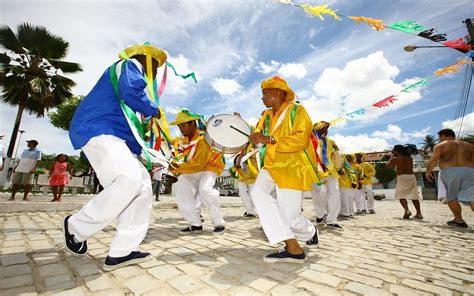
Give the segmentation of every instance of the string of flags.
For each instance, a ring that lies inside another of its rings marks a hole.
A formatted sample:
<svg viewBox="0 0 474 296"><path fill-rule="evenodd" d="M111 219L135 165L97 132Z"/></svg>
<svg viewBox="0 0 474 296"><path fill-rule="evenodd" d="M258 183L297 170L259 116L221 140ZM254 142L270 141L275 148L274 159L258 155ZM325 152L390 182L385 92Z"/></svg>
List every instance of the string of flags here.
<svg viewBox="0 0 474 296"><path fill-rule="evenodd" d="M400 93L409 93L418 89L422 87L428 86L431 80L437 77L447 74L452 74L456 73L460 70L463 65L470 63L469 59L461 59L454 63L433 73L433 76L426 77L415 82L407 86L400 91ZM388 107L393 104L398 100L397 95L391 95L370 105L370 106L358 109L345 114L338 117L328 122L332 125L337 125L343 123L349 119L353 119L357 116L366 114L370 108L384 108Z"/></svg>
<svg viewBox="0 0 474 296"><path fill-rule="evenodd" d="M370 28L380 31L387 29L391 29L418 36L439 43L463 53L472 60L474 57L474 51L468 43L466 37L462 37L452 40L447 40L447 34L438 32L437 28L428 28L419 24L412 20L406 20L400 21L387 25L381 20L363 16L346 16L332 9L326 5L312 6L309 4L296 4L291 0L275 0L280 3L300 8L311 17L317 17L324 22L324 15L330 16L335 20L340 21L344 18L349 19L359 24L363 23L367 24ZM433 78L448 74L452 74L458 72L465 64L470 63L469 59L462 59L433 73L433 75L422 79L402 89L399 93L408 93L420 88L427 86ZM391 95L366 107L355 110L340 116L330 121L331 125L341 124L349 119L353 119L368 112L370 108L385 108L395 103L398 99L398 95Z"/></svg>
<svg viewBox="0 0 474 296"><path fill-rule="evenodd" d="M339 13L335 10L331 9L328 5L312 6L309 4L296 4L291 0L276 0L277 2L301 8L311 17L317 17L322 21L324 21L324 15L328 15L336 20L341 21L343 17L349 19L357 23L366 23L369 27L374 29L377 31L381 31L387 29L392 29L418 36L457 50L474 59L474 52L466 42L466 38L462 37L452 40L447 41L447 34L438 32L437 28L427 28L419 24L412 20L406 20L387 25L384 24L382 20L361 16L346 16Z"/></svg>

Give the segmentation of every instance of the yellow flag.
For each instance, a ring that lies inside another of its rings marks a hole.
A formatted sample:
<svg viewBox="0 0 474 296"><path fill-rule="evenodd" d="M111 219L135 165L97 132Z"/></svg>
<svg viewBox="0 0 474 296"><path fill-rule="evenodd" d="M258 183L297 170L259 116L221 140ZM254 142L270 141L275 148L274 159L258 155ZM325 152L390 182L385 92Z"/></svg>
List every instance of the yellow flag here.
<svg viewBox="0 0 474 296"><path fill-rule="evenodd" d="M455 63L448 66L435 72L434 75L436 76L440 76L445 74L454 73L458 72L462 67L464 65L468 63L469 62L465 59L461 60L460 60Z"/></svg>
<svg viewBox="0 0 474 296"><path fill-rule="evenodd" d="M377 20L370 18L364 17L348 16L348 18L358 23L363 22L367 23L369 27L371 27L377 30L378 31L384 30L385 29L385 25L384 25L382 20Z"/></svg>
<svg viewBox="0 0 474 296"><path fill-rule="evenodd" d="M328 122L332 125L336 125L342 123L346 121L347 120L341 117L339 117L335 119Z"/></svg>
<svg viewBox="0 0 474 296"><path fill-rule="evenodd" d="M312 18L313 16L317 16L322 20L324 20L322 14L327 14L331 16L336 20L341 20L341 18L337 15L335 11L327 7L327 5L316 6L312 6L308 4L302 4L301 6L307 14L309 14Z"/></svg>

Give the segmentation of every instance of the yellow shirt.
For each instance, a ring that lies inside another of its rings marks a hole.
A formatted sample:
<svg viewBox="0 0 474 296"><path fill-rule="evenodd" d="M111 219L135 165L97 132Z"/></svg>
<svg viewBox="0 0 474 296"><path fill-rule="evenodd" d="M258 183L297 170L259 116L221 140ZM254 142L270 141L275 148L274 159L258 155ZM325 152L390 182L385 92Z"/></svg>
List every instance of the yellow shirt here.
<svg viewBox="0 0 474 296"><path fill-rule="evenodd" d="M354 189L354 187L353 185L357 186L356 173L352 168L353 167L347 167L346 165L343 169L344 174L342 175L340 175L339 182L339 187L349 189Z"/></svg>
<svg viewBox="0 0 474 296"><path fill-rule="evenodd" d="M180 156L186 156L183 164L182 162L177 169L173 169L170 167L172 173L175 174L182 173L189 174L206 171L214 172L218 175L221 175L225 166L223 159L222 154L211 149L211 148L207 142L200 134L198 130L196 130L195 134L190 142L187 137L179 137L174 140L175 144L180 143L187 145L191 142L197 141L196 146L194 150L194 154L191 156L190 154L192 149L188 149L183 152Z"/></svg>
<svg viewBox="0 0 474 296"><path fill-rule="evenodd" d="M362 177L361 182L364 185L371 185L372 183L372 182L371 178L374 177L376 172L374 166L367 162L364 162L360 164L360 165L362 173L361 174Z"/></svg>
<svg viewBox="0 0 474 296"><path fill-rule="evenodd" d="M326 137L327 144L326 153L329 164L326 166L327 172L324 173L327 175L329 175L339 180L340 176L338 173L337 162L336 157L337 157L341 158L340 154L336 156L336 153L339 153L339 149L334 141ZM323 146L323 141L319 139L319 145ZM322 152L322 148L318 150ZM342 159L337 160L342 162Z"/></svg>
<svg viewBox="0 0 474 296"><path fill-rule="evenodd" d="M249 185L254 183L258 174L258 167L255 154L245 161L245 170L241 167L242 168L237 168L234 166L232 167L236 173L236 175L240 181L244 182L245 184ZM250 153L252 149L252 145L248 145L247 149L246 150L246 154ZM244 154L241 151L240 155Z"/></svg>
<svg viewBox="0 0 474 296"><path fill-rule="evenodd" d="M279 111L274 115L272 109L266 110L262 115L256 128L256 132L264 131L266 117L269 117L268 135L271 135L276 140L276 144L267 144L266 149L263 168L267 170L279 188L307 191L311 190L312 184L320 181L313 168L316 164L316 159L314 150L310 142L310 136L312 132L312 123L304 107L299 104L292 121L292 114L296 104L291 102L285 102L281 107ZM276 127L280 115L284 116L280 124ZM286 114L282 114L286 108Z"/></svg>

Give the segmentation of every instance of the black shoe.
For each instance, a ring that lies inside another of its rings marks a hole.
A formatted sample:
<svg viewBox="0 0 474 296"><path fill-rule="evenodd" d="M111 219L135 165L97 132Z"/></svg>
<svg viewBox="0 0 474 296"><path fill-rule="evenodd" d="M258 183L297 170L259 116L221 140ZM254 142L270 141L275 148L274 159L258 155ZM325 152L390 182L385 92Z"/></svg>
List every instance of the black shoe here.
<svg viewBox="0 0 474 296"><path fill-rule="evenodd" d="M361 215L362 213L362 211L356 211L356 215Z"/></svg>
<svg viewBox="0 0 474 296"><path fill-rule="evenodd" d="M307 245L318 245L319 243L319 232L317 228L316 227L316 231L313 237L306 242Z"/></svg>
<svg viewBox="0 0 474 296"><path fill-rule="evenodd" d="M195 226L191 225L187 227L181 230L180 229L180 233L184 233L185 234L195 232L201 232L203 228L202 226Z"/></svg>
<svg viewBox="0 0 474 296"><path fill-rule="evenodd" d="M332 223L330 224L326 224L326 226L331 228L338 229L342 229L342 226L336 223Z"/></svg>
<svg viewBox="0 0 474 296"><path fill-rule="evenodd" d="M375 210L371 209L370 211L369 209L369 214L375 214Z"/></svg>
<svg viewBox="0 0 474 296"><path fill-rule="evenodd" d="M248 218L254 218L257 217L253 214L252 214L245 212L243 215L243 217Z"/></svg>
<svg viewBox="0 0 474 296"><path fill-rule="evenodd" d="M362 210L361 213L362 214L367 214L367 211L366 210Z"/></svg>
<svg viewBox="0 0 474 296"><path fill-rule="evenodd" d="M223 234L225 231L225 227L220 225L221 226L216 226L214 229L213 234Z"/></svg>
<svg viewBox="0 0 474 296"><path fill-rule="evenodd" d="M133 251L129 255L121 257L113 257L107 256L104 263L103 268L104 271L110 271L124 266L141 263L153 258L152 254L148 252Z"/></svg>
<svg viewBox="0 0 474 296"><path fill-rule="evenodd" d="M87 241L82 242L78 242L74 237L74 235L70 234L68 230L68 221L71 216L71 215L67 216L66 216L63 222L63 226L64 240L66 248L66 250L74 256L78 257L82 257L87 255L88 250Z"/></svg>
<svg viewBox="0 0 474 296"><path fill-rule="evenodd" d="M316 224L322 224L325 219L326 219L327 215L326 213L322 218L320 218L316 217Z"/></svg>
<svg viewBox="0 0 474 296"><path fill-rule="evenodd" d="M452 226L454 226L462 228L468 228L468 226L466 222L464 221L459 222L454 220L452 220L447 222L447 225Z"/></svg>
<svg viewBox="0 0 474 296"><path fill-rule="evenodd" d="M264 261L268 263L282 262L295 263L304 263L305 259L305 253L299 254L292 254L287 251L286 248L283 248L278 252L267 255L263 258Z"/></svg>

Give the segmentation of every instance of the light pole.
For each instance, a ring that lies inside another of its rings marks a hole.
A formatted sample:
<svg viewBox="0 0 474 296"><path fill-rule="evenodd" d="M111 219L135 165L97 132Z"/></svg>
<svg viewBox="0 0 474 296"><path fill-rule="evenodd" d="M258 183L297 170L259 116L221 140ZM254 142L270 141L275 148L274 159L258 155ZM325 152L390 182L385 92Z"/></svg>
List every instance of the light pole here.
<svg viewBox="0 0 474 296"><path fill-rule="evenodd" d="M435 47L442 48L451 48L449 47L444 45L434 46L422 46L412 45L408 45L404 47L404 50L407 52L412 52L418 48L437 48Z"/></svg>
<svg viewBox="0 0 474 296"><path fill-rule="evenodd" d="M15 152L13 165L15 164L17 156L18 151L20 147L20 143L22 135L25 131L26 130L20 130L18 131L20 134L18 141L16 152Z"/></svg>

